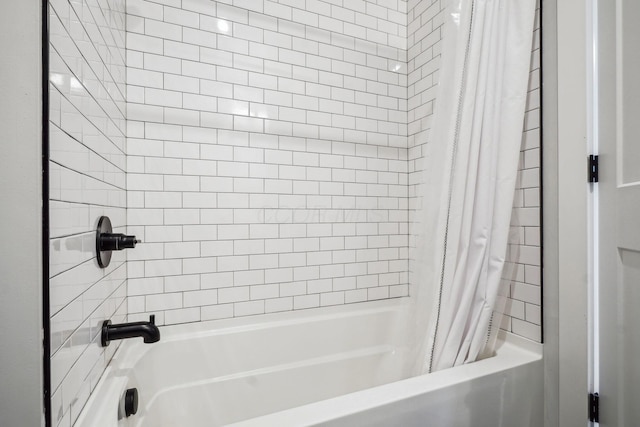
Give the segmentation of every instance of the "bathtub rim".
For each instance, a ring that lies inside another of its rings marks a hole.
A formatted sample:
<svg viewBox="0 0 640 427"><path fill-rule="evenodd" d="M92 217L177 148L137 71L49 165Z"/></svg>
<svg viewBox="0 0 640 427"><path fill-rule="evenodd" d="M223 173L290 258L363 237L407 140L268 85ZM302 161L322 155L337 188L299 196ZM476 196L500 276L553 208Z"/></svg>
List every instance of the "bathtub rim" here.
<svg viewBox="0 0 640 427"><path fill-rule="evenodd" d="M503 372L522 366L542 361L543 344L534 342L510 332L500 330L496 354L491 357L468 364L409 378L293 408L230 424L226 427L262 427L266 425L276 425L280 427L297 427L318 425L412 398L443 388L456 385L486 376ZM313 420L312 424L303 424L299 420Z"/></svg>

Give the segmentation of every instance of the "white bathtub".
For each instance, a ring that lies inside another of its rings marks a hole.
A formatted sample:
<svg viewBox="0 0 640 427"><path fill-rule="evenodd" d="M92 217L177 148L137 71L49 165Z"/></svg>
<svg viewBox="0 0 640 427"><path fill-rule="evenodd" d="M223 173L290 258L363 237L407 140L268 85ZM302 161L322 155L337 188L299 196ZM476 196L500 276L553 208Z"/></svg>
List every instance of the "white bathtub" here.
<svg viewBox="0 0 640 427"><path fill-rule="evenodd" d="M76 423L77 427L206 427L231 425L235 427L272 426L282 427L319 425L336 426L533 427L542 425L542 366L540 346L510 337L503 343L495 357L468 365L427 375L405 379L406 354L405 338L398 332L406 309L405 300L388 301L264 316L256 323L253 317L167 327L161 328L162 339L158 344L146 345L139 340L126 342L118 351ZM140 399L139 409L136 415L118 420L119 404L126 388L138 387Z"/></svg>

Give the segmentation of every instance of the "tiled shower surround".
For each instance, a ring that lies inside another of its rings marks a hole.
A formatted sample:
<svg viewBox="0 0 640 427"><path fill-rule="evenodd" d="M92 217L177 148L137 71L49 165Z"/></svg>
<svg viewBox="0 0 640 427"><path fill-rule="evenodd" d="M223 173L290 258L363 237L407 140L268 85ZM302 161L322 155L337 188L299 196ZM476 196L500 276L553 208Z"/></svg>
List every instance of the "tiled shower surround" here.
<svg viewBox="0 0 640 427"><path fill-rule="evenodd" d="M123 253L117 253L108 268L100 270L95 259L95 229L100 215L109 215L117 232L124 232L126 221L126 118L125 19L124 0L51 0L49 9L50 43L49 51L50 61L50 278L51 350L51 386L52 420L54 425L67 426L72 425L119 344L103 348L99 344L99 326L104 319L111 319L116 323L126 320L126 259Z"/></svg>
<svg viewBox="0 0 640 427"><path fill-rule="evenodd" d="M145 243L129 255L129 314L156 313L161 325L324 306L408 295L408 280L406 2L322 1L234 1L232 5L220 1L188 0L157 3L133 0L127 1L128 164L128 225Z"/></svg>
<svg viewBox="0 0 640 427"><path fill-rule="evenodd" d="M503 276L508 283L506 313L502 326L504 329L538 342L542 339L542 318L541 307L542 303L541 260L541 197L540 192L541 160L541 117L540 108L541 104L540 35L540 9L538 0L531 58L531 65L523 135L519 166L519 172L511 221L511 233L507 258L508 265L504 273L510 272L510 276Z"/></svg>
<svg viewBox="0 0 640 427"><path fill-rule="evenodd" d="M105 350L96 341L101 320L139 320L155 313L159 324L171 324L409 296L410 230L422 158L435 102L444 0L225 0L125 0L111 0L51 0L51 291L53 424L71 426L118 345L114 343ZM532 59L532 74L509 261L516 265L509 290L505 328L534 340L540 340L539 141L539 47L535 42ZM144 242L126 253L116 251L111 266L101 271L93 259L97 218L108 213L117 231L133 233Z"/></svg>

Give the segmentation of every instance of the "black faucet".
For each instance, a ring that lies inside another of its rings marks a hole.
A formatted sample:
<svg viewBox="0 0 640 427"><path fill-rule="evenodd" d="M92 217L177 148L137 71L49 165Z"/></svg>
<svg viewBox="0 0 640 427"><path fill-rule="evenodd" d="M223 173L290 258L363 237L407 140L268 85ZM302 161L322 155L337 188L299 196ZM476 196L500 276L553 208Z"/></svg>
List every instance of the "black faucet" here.
<svg viewBox="0 0 640 427"><path fill-rule="evenodd" d="M155 315L151 315L149 323L145 321L119 324L112 325L110 320L104 321L102 325L101 343L104 348L109 345L110 341L129 338L139 337L143 337L145 343L153 343L160 340L160 332L158 328L155 324Z"/></svg>

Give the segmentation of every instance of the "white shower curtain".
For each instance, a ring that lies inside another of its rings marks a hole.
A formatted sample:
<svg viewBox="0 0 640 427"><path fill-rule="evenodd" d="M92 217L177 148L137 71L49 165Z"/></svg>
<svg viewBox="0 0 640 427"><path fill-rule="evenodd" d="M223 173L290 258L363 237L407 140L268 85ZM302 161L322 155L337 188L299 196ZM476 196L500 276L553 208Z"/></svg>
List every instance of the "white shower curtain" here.
<svg viewBox="0 0 640 427"><path fill-rule="evenodd" d="M418 307L418 319L429 317L426 335L423 328L420 355L416 367L424 373L471 362L492 352L492 334L498 327L492 327L506 254L524 119L536 0L452 0L446 10L439 87L431 136L427 148L421 210L416 213L418 220L417 256L414 280L419 289L419 305L432 300L431 307Z"/></svg>

